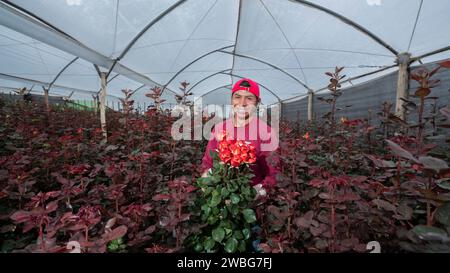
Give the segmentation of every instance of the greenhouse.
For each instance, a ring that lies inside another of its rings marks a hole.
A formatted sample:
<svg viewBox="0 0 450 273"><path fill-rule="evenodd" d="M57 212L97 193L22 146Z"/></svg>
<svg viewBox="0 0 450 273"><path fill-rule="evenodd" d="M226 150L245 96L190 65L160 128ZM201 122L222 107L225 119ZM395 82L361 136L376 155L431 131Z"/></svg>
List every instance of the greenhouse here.
<svg viewBox="0 0 450 273"><path fill-rule="evenodd" d="M89 253L366 253L450 252L450 0L233 0L0 0L0 252Z"/></svg>

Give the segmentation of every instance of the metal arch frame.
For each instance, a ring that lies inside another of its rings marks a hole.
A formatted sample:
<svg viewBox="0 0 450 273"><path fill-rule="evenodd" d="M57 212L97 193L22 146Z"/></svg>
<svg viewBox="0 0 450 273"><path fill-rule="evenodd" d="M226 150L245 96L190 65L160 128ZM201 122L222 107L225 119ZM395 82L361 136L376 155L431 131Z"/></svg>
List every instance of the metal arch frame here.
<svg viewBox="0 0 450 273"><path fill-rule="evenodd" d="M137 91L138 93L138 89L139 90L147 86L148 85L143 84L145 85L142 85L134 90L132 91L131 96L133 96ZM169 89L168 90L174 94L176 94L175 92Z"/></svg>
<svg viewBox="0 0 450 273"><path fill-rule="evenodd" d="M139 90L148 85L146 84L144 84L140 86L139 87L132 91L131 96L133 95ZM117 74L115 75L111 78L107 80L107 84L108 84L116 78L116 77L121 76L121 74ZM176 94L175 92L169 89L168 90L174 94ZM100 93L101 89L97 92L97 96Z"/></svg>
<svg viewBox="0 0 450 273"><path fill-rule="evenodd" d="M87 47L71 36L34 14L7 0L0 0L3 3L25 14L39 22L39 23L29 21L35 25L43 24L45 28L53 30L61 39L68 39L84 52L84 54L79 54L86 56L91 54L96 56L104 61L115 61ZM345 17L322 6L303 0L289 0L289 1L307 6L311 8L314 8L326 13L337 18L360 31L364 34L370 36L370 37L396 55L396 50L369 31L355 22ZM420 56L412 58L412 62L418 61L422 58L442 52L450 49L450 47L447 47L429 52ZM160 85L152 80L122 65L121 66L120 70L127 70L137 77L146 79L153 83L152 84ZM17 31L29 37L33 37L21 31ZM69 53L70 51L62 49L59 47L55 47ZM44 44L53 45L50 43L44 42Z"/></svg>
<svg viewBox="0 0 450 273"><path fill-rule="evenodd" d="M259 85L268 91L275 97L276 97L279 102L281 103L281 98L274 92L273 91L262 84L260 83L258 83ZM241 79L245 77L242 77L242 76L232 73L226 73L233 77L236 77ZM223 74L225 74L224 72Z"/></svg>
<svg viewBox="0 0 450 273"><path fill-rule="evenodd" d="M42 92L34 90L31 89L35 86L33 84L32 88L28 89L30 90L29 93L34 93L40 95L42 95ZM6 86L0 86L0 89L2 89L2 88L7 90L11 90L14 91L14 89L18 89L17 88ZM48 93L54 95L55 95L63 97L63 95L57 93L51 92ZM6 94L8 93L0 92L0 94Z"/></svg>
<svg viewBox="0 0 450 273"><path fill-rule="evenodd" d="M91 63L99 63L99 65L106 67L111 67L114 62L114 60L88 47L76 39L29 11L14 4L7 0L0 0L0 9L16 18L16 21L5 26L21 34L39 41L43 43L54 47L66 53L68 53L84 59ZM115 65L119 74L125 75L132 80L150 85L155 85L162 86L162 85L144 75L133 70L119 63ZM15 27L14 24L23 23L24 21L34 27L39 28L41 35L34 34L31 29ZM43 39L44 34L48 34L47 39ZM73 52L75 51L79 52L76 54Z"/></svg>
<svg viewBox="0 0 450 273"><path fill-rule="evenodd" d="M194 105L195 103L195 102L204 96L213 92L219 89L227 87L231 87L232 85L230 84L226 84L228 85L224 85L213 89L209 91L204 94L203 94L199 97L194 100Z"/></svg>
<svg viewBox="0 0 450 273"><path fill-rule="evenodd" d="M148 85L144 84L140 86L139 87L132 91L131 95L133 95L139 90L145 87L146 86ZM172 90L168 89L167 90L175 95L179 95L177 93Z"/></svg>
<svg viewBox="0 0 450 273"><path fill-rule="evenodd" d="M221 74L222 74L227 71L232 70L230 69L225 69L227 70L222 70L207 76L208 77L205 77L199 81L197 82L191 87L189 89L190 92L197 86L202 82L216 75Z"/></svg>
<svg viewBox="0 0 450 273"><path fill-rule="evenodd" d="M353 80L361 78L384 71L398 66L399 65L395 64L393 65L384 67L380 69L366 73L353 77L347 79L341 82L343 83L350 82ZM283 100L281 101L282 103L289 102L292 100L293 100L309 95L307 94L301 94ZM327 87L322 87L314 92L314 94L320 93L321 92L327 90Z"/></svg>
<svg viewBox="0 0 450 273"><path fill-rule="evenodd" d="M111 78L107 80L107 84L113 80L121 74L117 74L115 75ZM101 91L101 89L100 87L99 91L96 92L96 96L97 94L98 96ZM99 68L95 66L94 66L96 69L99 74L100 76L99 70L97 70Z"/></svg>
<svg viewBox="0 0 450 273"><path fill-rule="evenodd" d="M50 28L51 28L75 41L79 43L79 41L75 38L58 28L53 25L45 20L41 18L35 14L13 3L8 0L1 0L1 1L25 14L26 14L37 20Z"/></svg>
<svg viewBox="0 0 450 273"><path fill-rule="evenodd" d="M225 75L229 75L231 78L231 82L233 82L233 77L242 78L240 79L245 78L239 75L235 74L234 74L230 71L230 73L226 73L226 71L228 71L232 69L224 69L226 70L219 71L217 72L207 76L196 83L188 90L190 91L194 88L199 84L204 81L210 78L220 74ZM277 98L278 102L281 102L281 98L276 95L275 92L274 92L267 87L260 83L257 83L262 87L271 93L273 96ZM213 91L208 91L200 96L199 98L200 98L212 92ZM224 86L227 86L232 85L232 83L230 84Z"/></svg>
<svg viewBox="0 0 450 273"><path fill-rule="evenodd" d="M418 61L419 61L423 58L427 57L444 52L450 50L450 46L448 46L420 55L415 57L411 57L410 62L411 63ZM342 82L348 82L352 80L357 79L374 74L378 73L391 68L398 66L397 64L389 66L377 70L359 75L348 79ZM304 96L307 96L302 94L302 95L293 96L293 97L282 100L282 103L288 103L292 100L298 99ZM324 87L315 91L315 93L318 93L326 90L328 88Z"/></svg>
<svg viewBox="0 0 450 273"><path fill-rule="evenodd" d="M0 78L7 79L5 80L10 80L20 82L27 83L44 87L44 86L48 88L48 87L50 83L35 80L21 77L14 76L2 73L0 73ZM53 84L53 87L60 88L61 88L74 91L79 93L92 94L96 94L96 92L87 90L58 85ZM119 97L112 95L107 95L118 99L119 99Z"/></svg>
<svg viewBox="0 0 450 273"><path fill-rule="evenodd" d="M400 53L380 38L362 26L342 15L329 9L317 4L315 4L309 1L301 0L289 0L289 1L316 9L321 11L342 21L346 24L351 26L357 30L368 36L379 44L381 45L391 52L396 56Z"/></svg>
<svg viewBox="0 0 450 273"><path fill-rule="evenodd" d="M213 50L202 55L198 57L186 65L182 68L173 76L171 78L163 87L161 94L162 94L170 83L180 74L186 69L193 64L198 61L207 56L216 52L221 52L221 50L223 50L227 48L233 47L236 45L231 45L223 47Z"/></svg>
<svg viewBox="0 0 450 273"><path fill-rule="evenodd" d="M145 85L142 85L139 87L132 91L131 96L132 96L139 90L145 87L147 85L143 84Z"/></svg>
<svg viewBox="0 0 450 273"><path fill-rule="evenodd" d="M133 95L139 90L145 87L146 86L148 85L144 84L134 90L132 91L131 95ZM177 95L175 92L169 89L166 90L168 90L174 94L175 95Z"/></svg>
<svg viewBox="0 0 450 273"><path fill-rule="evenodd" d="M280 68L277 66L265 61L258 58L247 55L236 53L229 52L225 51L219 51L222 53L228 54L232 54L239 57L246 58L265 64L285 74L296 81L297 82L301 85L308 90L311 90L311 88L307 86L307 85L297 78L288 72L281 68Z"/></svg>
<svg viewBox="0 0 450 273"><path fill-rule="evenodd" d="M128 52L134 45L151 27L158 22L164 17L180 5L187 1L188 0L180 0L161 13L144 27L128 44L119 56L114 60L113 64L109 70L107 74L107 78L112 71L112 70L115 66Z"/></svg>
<svg viewBox="0 0 450 273"><path fill-rule="evenodd" d="M179 75L186 69L193 64L205 57L217 52L228 54L239 57L251 59L258 62L265 64L285 74L293 79L301 85L308 90L312 90L308 86L294 76L288 72L278 67L277 66L265 61L251 56L236 53L225 51L223 50L231 47L235 47L235 45L229 45L231 46L226 46L209 52L202 55L198 57L186 65L177 72L164 86L162 92L164 92L168 85Z"/></svg>
<svg viewBox="0 0 450 273"><path fill-rule="evenodd" d="M67 65L64 66L61 70L55 77L49 85L48 87L48 91L50 91L51 88L63 72L77 60L79 59L79 57L75 57L74 59L70 61Z"/></svg>
<svg viewBox="0 0 450 273"><path fill-rule="evenodd" d="M446 46L448 47L445 47L435 50L429 52L418 56L416 57L411 57L411 63L416 61L420 61L423 58L427 57L444 52L450 50L450 46Z"/></svg>
<svg viewBox="0 0 450 273"><path fill-rule="evenodd" d="M236 31L235 41L235 45L233 49L233 58L232 63L231 72L233 72L235 63L235 55L234 55L236 52L238 40L239 30L242 8L242 0L239 0L239 6L237 22ZM233 82L232 76L230 74L231 82Z"/></svg>
<svg viewBox="0 0 450 273"><path fill-rule="evenodd" d="M308 84L308 83L305 72L304 71L301 64L298 56L292 45L285 32L281 27L279 23L275 18L272 13L264 2L263 0L259 0L259 1L271 18L276 25L279 30L283 36L289 46L290 50L293 54L298 65L301 73L303 76L305 83ZM284 59L288 54L287 54L282 58L281 57L280 61Z"/></svg>

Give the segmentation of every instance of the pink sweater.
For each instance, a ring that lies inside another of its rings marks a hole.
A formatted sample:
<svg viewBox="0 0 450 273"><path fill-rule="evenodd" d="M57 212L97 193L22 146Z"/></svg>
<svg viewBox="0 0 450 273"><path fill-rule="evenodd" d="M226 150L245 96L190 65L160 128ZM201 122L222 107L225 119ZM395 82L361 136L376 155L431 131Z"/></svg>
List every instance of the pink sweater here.
<svg viewBox="0 0 450 273"><path fill-rule="evenodd" d="M202 160L202 173L213 166L213 161L210 155L210 151L216 152L219 143L215 137L216 132L220 132L224 130L229 134L232 134L233 139L249 141L255 146L257 161L250 166L255 176L253 177L252 182L253 186L261 183L265 188L273 186L276 184L276 173L278 172L279 160L278 155L274 152L278 147L278 135L263 121L256 117L255 117L245 127L235 127L231 119L228 119L215 125ZM269 160L269 155L271 155Z"/></svg>

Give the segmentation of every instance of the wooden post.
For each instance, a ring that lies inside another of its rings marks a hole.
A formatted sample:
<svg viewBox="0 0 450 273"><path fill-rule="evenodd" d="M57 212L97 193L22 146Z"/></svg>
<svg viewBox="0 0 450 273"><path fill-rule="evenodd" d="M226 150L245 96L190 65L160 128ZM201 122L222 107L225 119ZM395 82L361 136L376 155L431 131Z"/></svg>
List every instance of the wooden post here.
<svg viewBox="0 0 450 273"><path fill-rule="evenodd" d="M100 73L101 82L100 101L100 115L101 127L103 134L104 138L107 139L106 117L106 105L105 107L106 101L106 86L107 84L106 75L105 71Z"/></svg>
<svg viewBox="0 0 450 273"><path fill-rule="evenodd" d="M47 112L50 112L49 97L49 89L44 87L42 87L44 91L44 99Z"/></svg>
<svg viewBox="0 0 450 273"><path fill-rule="evenodd" d="M307 115L308 121L312 121L313 119L313 113L314 109L313 108L313 104L314 92L311 90L309 90L308 93L308 113Z"/></svg>
<svg viewBox="0 0 450 273"><path fill-rule="evenodd" d="M402 53L397 56L397 61L399 65L398 79L397 86L396 101L395 112L396 116L397 116L403 120L406 120L406 109L402 106L406 103L400 98L408 99L409 95L408 93L409 85L409 68L411 53Z"/></svg>

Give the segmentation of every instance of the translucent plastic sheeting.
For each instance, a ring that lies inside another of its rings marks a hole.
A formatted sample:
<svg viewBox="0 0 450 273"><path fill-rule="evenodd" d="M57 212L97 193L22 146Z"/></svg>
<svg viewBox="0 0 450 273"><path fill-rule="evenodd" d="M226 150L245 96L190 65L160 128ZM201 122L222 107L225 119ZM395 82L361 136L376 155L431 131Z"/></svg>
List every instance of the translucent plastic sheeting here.
<svg viewBox="0 0 450 273"><path fill-rule="evenodd" d="M124 93L121 91L125 89L134 90L143 85L139 83L131 80L125 77L126 76L119 75L110 81L107 85L107 94L110 94L119 97L124 97Z"/></svg>
<svg viewBox="0 0 450 273"><path fill-rule="evenodd" d="M449 28L450 30L450 1L446 0L412 0L408 1L400 0L356 0L340 1L318 0L314 2L341 14L357 22L383 39L390 44L400 52L410 52L415 56L449 45L450 37ZM414 28L417 17L417 23L415 29Z"/></svg>
<svg viewBox="0 0 450 273"><path fill-rule="evenodd" d="M394 54L361 32L351 27L340 20L321 11L307 7L292 1L264 1L243 1L243 12L237 46L237 52L263 59L287 71L312 89L316 89L326 86L328 80L323 74L335 66L362 67L360 73L356 72L354 76L365 73L369 70L375 70L379 67L367 68L371 66L392 65L395 60ZM293 86L283 86L283 77L277 84L276 79L272 79L271 86L275 85L282 86L284 90L280 91L280 96L286 98L296 91ZM269 32L273 35L265 35ZM303 92L308 91L303 88Z"/></svg>
<svg viewBox="0 0 450 273"><path fill-rule="evenodd" d="M189 84L188 89L197 97L214 88L216 88L225 84L230 84L231 82L230 76L223 75L218 73L225 70L229 70L232 64L232 60L231 55L220 53L216 53L207 56L196 62L182 72L173 80L169 86L173 90L179 91L180 82L187 81Z"/></svg>
<svg viewBox="0 0 450 273"><path fill-rule="evenodd" d="M29 83L27 83L16 81L9 80L0 78L0 90L8 89L8 94L9 92L9 91L24 88L24 87L28 89L32 87L33 85Z"/></svg>
<svg viewBox="0 0 450 273"><path fill-rule="evenodd" d="M428 0L424 0L411 45L410 52L412 52L414 56L421 55L450 45L450 1L446 0L436 0L432 1Z"/></svg>
<svg viewBox="0 0 450 273"><path fill-rule="evenodd" d="M145 85L150 88L157 84L166 85L181 69L201 56L207 56L195 62L173 79L168 88L178 93L180 81L187 81L192 85L206 77L225 69L232 69L232 73L239 76L252 78L274 92L282 99L307 93L308 88L317 90L327 86L329 78L323 74L337 66L344 66L347 77L354 77L395 64L396 53L408 51L415 57L450 45L450 1L444 0L308 0L186 0L148 29L133 45L115 67L114 72L122 74L116 83L114 78L108 86L108 92L119 97L121 88L133 89ZM14 4L34 14L80 42L79 43L0 2L0 35L0 72L49 84L63 67L76 57L81 57L63 72L54 85L98 92L101 83L91 63L95 63L107 70L126 47L148 24L179 1L175 0L146 1L142 0L103 0L99 1L83 0L9 0ZM193 90L196 97L232 82L218 74L201 83ZM396 68L352 81L357 84L391 72ZM450 56L447 52L424 58L422 62L433 61ZM267 104L276 102L277 98L271 94L262 99ZM236 53L237 56L216 52L228 46L224 51ZM149 99L139 91L135 98ZM164 91L164 97L173 98L173 93ZM345 22L338 16L342 16L350 21ZM251 60L244 55L261 61Z"/></svg>
<svg viewBox="0 0 450 273"><path fill-rule="evenodd" d="M264 64L250 59L236 57L234 63L234 68L233 73L241 77L250 78L263 85L279 96L282 100L288 98L300 93L306 93L307 91L302 85L289 75ZM275 103L275 99L272 95L265 103Z"/></svg>
<svg viewBox="0 0 450 273"><path fill-rule="evenodd" d="M367 55L355 53L343 52L332 52L328 51L320 52L313 50L296 50L297 54L301 56L302 64L302 69L304 74L308 80L308 85L314 90L324 87L328 84L329 77L325 75L325 72L334 72L336 66L344 66L344 70L343 72L348 78L357 76L388 66L394 65L395 57L378 56L375 58L367 58ZM286 67L286 70L293 73L298 70L292 67ZM318 56L320 53L320 59Z"/></svg>
<svg viewBox="0 0 450 273"><path fill-rule="evenodd" d="M150 98L146 96L146 94L151 92L150 88L154 88L153 87L145 86L144 87L140 86L141 87L134 90L135 91L131 98L133 100L138 101L142 103L146 103L147 106L154 103L153 99ZM162 103L169 104L174 104L176 103L175 96L172 92L163 92L161 99L166 100Z"/></svg>
<svg viewBox="0 0 450 273"><path fill-rule="evenodd" d="M37 15L28 15L25 13L18 10L5 2L0 2L0 24L8 27L14 30L29 36L40 41L75 55L88 61L96 64L108 70L114 65L114 71L121 74L127 74L129 78L145 84L154 85L158 83L156 83L150 79L122 65L90 48L69 36L62 31L57 29L57 26L50 26L41 22Z"/></svg>
<svg viewBox="0 0 450 273"><path fill-rule="evenodd" d="M230 104L231 102L231 86L227 86L229 87L223 87L216 89L202 97L201 96L202 106L204 107L208 105L212 105L217 104L215 105Z"/></svg>
<svg viewBox="0 0 450 273"><path fill-rule="evenodd" d="M65 32L89 47L101 53L106 56L116 55L123 50L127 43L153 18L175 1L150 1L104 0L100 1L80 0L35 0L31 1L23 0L13 0L12 3L16 4L37 15L51 24L57 26Z"/></svg>
<svg viewBox="0 0 450 273"><path fill-rule="evenodd" d="M20 77L46 82L51 82L64 66L76 57L71 55L14 31L0 25L0 64L0 73Z"/></svg>
<svg viewBox="0 0 450 273"><path fill-rule="evenodd" d="M64 88L54 87L49 92L49 96L53 96L68 97L72 94L72 90ZM77 92L75 95L75 91L72 96L69 98L72 100L76 99L77 100L92 100L91 94L87 92ZM44 95L44 92L41 86L35 86L30 90L36 94L43 95Z"/></svg>
<svg viewBox="0 0 450 273"><path fill-rule="evenodd" d="M130 50L121 62L125 65L148 76L158 82L165 84L182 68L197 58L207 53L221 48L225 46L234 45L237 17L238 1L202 0L196 1L187 1L162 19L157 23L142 36ZM185 79L189 82L198 77L195 73L191 73L192 79ZM206 70L211 69L204 65L201 70Z"/></svg>
<svg viewBox="0 0 450 273"><path fill-rule="evenodd" d="M213 76L208 78L204 78L201 82L197 81L190 84L189 89L189 91L193 93L193 97L198 98L205 96L210 93L217 88L224 86L232 85L231 84L231 79L230 75L226 74L217 74Z"/></svg>
<svg viewBox="0 0 450 273"><path fill-rule="evenodd" d="M367 76L355 79L351 79L351 78L352 77L347 77L343 80L350 79L352 80L351 81L347 81L342 84L342 89L348 88L369 81L383 76L398 71L398 67L393 67L371 75L367 75ZM353 72L352 69L348 69L344 69L343 74L349 75L356 74L354 70ZM353 69L358 71L359 74L362 71L359 69Z"/></svg>
<svg viewBox="0 0 450 273"><path fill-rule="evenodd" d="M17 85L24 87L29 86L33 87L33 90L43 90L42 87L49 88L50 84L51 83L47 83L29 79L21 78L17 78L17 77L0 74L0 80L4 80L17 82ZM79 89L75 88L71 88L63 86L56 85L52 85L51 91L55 89L56 88L63 90L68 90L68 92L70 92L74 91L74 95L72 96L76 96L79 93L89 94L93 94L97 93L97 92L86 90Z"/></svg>
<svg viewBox="0 0 450 273"><path fill-rule="evenodd" d="M83 89L97 92L100 88L100 79L98 74L96 70L92 64L82 59L78 59L65 69L58 78L55 83L56 84L64 86Z"/></svg>
<svg viewBox="0 0 450 273"><path fill-rule="evenodd" d="M352 79L349 81L347 81L348 77L344 78L341 87L343 91L344 91L349 88L358 86L359 85L363 84L371 80L373 80L398 71L398 67L392 67L394 68L389 68L379 72L369 75L360 78ZM299 100L307 96L307 94L300 94L285 100L282 101L285 103L287 103ZM319 94L322 95L326 94L331 92L326 88L324 88L315 91ZM352 71L347 69L346 71L345 69L343 74L352 74ZM382 93L386 90L381 90Z"/></svg>
<svg viewBox="0 0 450 273"><path fill-rule="evenodd" d="M421 0L352 0L342 1L317 0L311 1L342 15L362 26L379 37L399 52L404 52L408 50L409 41L413 31L416 18L420 5ZM442 5L442 2L449 2L446 0L425 0L423 5Z"/></svg>

